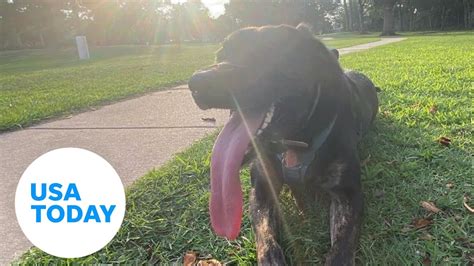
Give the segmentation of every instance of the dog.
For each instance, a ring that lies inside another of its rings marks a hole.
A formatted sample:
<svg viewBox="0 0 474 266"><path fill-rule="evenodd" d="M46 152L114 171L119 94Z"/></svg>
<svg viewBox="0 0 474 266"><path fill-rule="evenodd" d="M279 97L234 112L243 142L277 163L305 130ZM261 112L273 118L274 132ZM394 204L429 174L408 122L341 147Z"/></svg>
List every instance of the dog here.
<svg viewBox="0 0 474 266"><path fill-rule="evenodd" d="M286 25L243 28L232 33L225 39L216 54L216 63L208 68L194 72L188 83L194 100L201 109L216 108L231 110L231 117L218 136L213 148L211 159L211 188L210 211L211 224L216 234L234 240L240 232L243 203L239 169L249 161L252 187L250 193L250 211L253 229L256 237L257 257L259 265L276 265L285 264L285 258L278 240L281 223L278 205L278 195L285 183L290 188L298 207L304 210L312 205L311 201L319 192L328 195L329 199L331 248L326 257L325 265L353 265L363 213L363 197L360 180L361 170L356 146L375 118L378 108L377 88L365 75L354 71L344 72L339 64L337 50L332 51L314 37L307 26L301 24L296 27Z"/></svg>

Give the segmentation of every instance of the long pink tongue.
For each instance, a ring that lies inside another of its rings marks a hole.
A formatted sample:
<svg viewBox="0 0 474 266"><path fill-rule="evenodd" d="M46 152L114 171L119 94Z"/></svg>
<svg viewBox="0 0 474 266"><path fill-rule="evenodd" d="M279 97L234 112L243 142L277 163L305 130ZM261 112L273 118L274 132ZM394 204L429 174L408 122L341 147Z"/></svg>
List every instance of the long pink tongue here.
<svg viewBox="0 0 474 266"><path fill-rule="evenodd" d="M240 231L241 221L242 217L243 201L241 185L239 177L239 171L246 151L250 141L265 117L265 113L244 114L244 120L238 112L234 112L230 119L220 133L214 145L211 160L211 189L210 212L212 226L217 235L224 236L231 240L236 238Z"/></svg>

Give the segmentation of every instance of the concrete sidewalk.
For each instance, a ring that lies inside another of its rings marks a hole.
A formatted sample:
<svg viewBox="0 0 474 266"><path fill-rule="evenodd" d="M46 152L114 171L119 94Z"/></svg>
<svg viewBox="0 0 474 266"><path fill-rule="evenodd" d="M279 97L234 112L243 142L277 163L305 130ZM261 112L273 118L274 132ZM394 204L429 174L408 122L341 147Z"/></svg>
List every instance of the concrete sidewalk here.
<svg viewBox="0 0 474 266"><path fill-rule="evenodd" d="M366 50L377 47L379 46L388 44L401 41L406 39L407 38L397 37L390 37L388 38L383 38L379 41L363 44L345 48L339 49L339 54L342 55L361 51Z"/></svg>
<svg viewBox="0 0 474 266"><path fill-rule="evenodd" d="M59 120L39 125L23 130L0 135L0 178L1 182L0 191L0 234L3 238L0 242L0 265L5 265L28 249L31 245L22 232L17 223L14 207L15 192L18 181L26 167L35 159L42 154L53 149L64 147L77 147L90 150L104 157L116 170L125 186L129 185L137 178L143 175L153 168L161 165L171 158L173 154L185 148L208 133L213 132L216 126L224 124L230 113L222 110L201 111L194 103L186 87L174 89L152 93L138 98L117 103L103 107L95 111L78 114L69 119ZM202 118L216 118L216 123L203 122Z"/></svg>
<svg viewBox="0 0 474 266"><path fill-rule="evenodd" d="M143 175L153 168L158 167L167 161L177 152L182 150L200 138L213 131L227 120L229 112L220 110L203 111L197 108L185 85L171 89L149 94L133 99L112 104L96 110L75 115L68 119L63 119L31 127L24 130L0 134L0 215L0 235L3 239L0 243L0 265L5 265L20 255L32 245L25 237L17 223L14 208L15 193L17 184L23 172L32 161L45 152L58 148L67 147L76 147L88 149L104 157L116 169L126 187L137 178ZM356 46L339 50L341 54L345 54L371 48L393 42L403 40L403 38L387 38L380 41ZM206 122L202 118L214 118L216 122Z"/></svg>

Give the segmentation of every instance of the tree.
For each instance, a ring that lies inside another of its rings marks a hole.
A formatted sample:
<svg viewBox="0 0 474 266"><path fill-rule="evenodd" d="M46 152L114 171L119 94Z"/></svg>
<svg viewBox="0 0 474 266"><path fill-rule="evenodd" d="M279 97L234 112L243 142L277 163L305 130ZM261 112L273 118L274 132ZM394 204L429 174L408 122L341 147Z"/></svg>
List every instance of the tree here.
<svg viewBox="0 0 474 266"><path fill-rule="evenodd" d="M348 18L349 20L348 19L349 28L348 26L349 31L353 31L353 5L352 1L354 0L347 0L349 1L348 4L349 10L348 14L349 14Z"/></svg>
<svg viewBox="0 0 474 266"><path fill-rule="evenodd" d="M86 35L90 45L139 44L149 44L176 41L211 41L220 40L229 33L241 27L283 23L293 25L304 22L312 26L314 32L331 32L338 29L342 23L346 31L379 31L383 29L383 35L392 35L397 30L437 30L472 29L473 25L474 0L345 0L341 1L329 0L306 0L302 1L274 0L231 0L225 7L225 13L217 19L210 18L207 8L198 0L179 1L171 0L0 0L0 49L38 48L72 46L76 35ZM396 7L397 15L393 15Z"/></svg>
<svg viewBox="0 0 474 266"><path fill-rule="evenodd" d="M344 13L345 17L344 24L344 30L347 31L351 31L350 22L351 21L350 17L351 15L349 9L348 10L347 0L343 0Z"/></svg>
<svg viewBox="0 0 474 266"><path fill-rule="evenodd" d="M472 27L472 18L473 10L474 3L470 0L463 0L463 15L464 21L463 19L464 24L464 28L466 28L467 29Z"/></svg>
<svg viewBox="0 0 474 266"><path fill-rule="evenodd" d="M359 31L361 34L365 32L364 21L364 7L365 5L364 0L358 0L358 6L359 24Z"/></svg>
<svg viewBox="0 0 474 266"><path fill-rule="evenodd" d="M394 26L394 7L396 0L383 0L383 12L384 10L383 17L384 17L383 28L381 35L384 36L388 36L395 35Z"/></svg>
<svg viewBox="0 0 474 266"><path fill-rule="evenodd" d="M21 47L22 43L20 33L19 23L20 23L23 14L19 12L20 5L16 2L0 1L0 9L1 23L0 22L1 35L0 36L3 41L1 42L3 48L13 49L17 49Z"/></svg>
<svg viewBox="0 0 474 266"><path fill-rule="evenodd" d="M331 0L296 1L276 0L267 1L251 0L231 0L225 7L225 16L228 16L234 23L240 27L249 26L258 26L270 24L285 24L296 25L301 22L305 22L313 27L314 32L328 32L334 28L332 19L335 15L339 4Z"/></svg>

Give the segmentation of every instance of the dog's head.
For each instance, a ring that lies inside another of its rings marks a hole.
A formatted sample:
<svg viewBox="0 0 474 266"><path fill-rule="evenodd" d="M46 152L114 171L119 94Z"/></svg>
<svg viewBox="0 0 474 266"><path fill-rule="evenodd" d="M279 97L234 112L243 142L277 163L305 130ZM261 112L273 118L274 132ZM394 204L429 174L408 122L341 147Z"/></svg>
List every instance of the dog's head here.
<svg viewBox="0 0 474 266"><path fill-rule="evenodd" d="M295 133L294 131L300 129L309 112L318 88L333 73L327 74L328 70L342 72L333 53L314 37L306 26L302 25L295 27L281 25L277 26L251 27L239 30L229 35L222 44L216 55L216 64L193 74L189 82L189 87L196 103L201 109L216 108L235 110L250 116L259 114L265 118L265 123L261 123L259 133L269 132L273 135L287 137Z"/></svg>
<svg viewBox="0 0 474 266"><path fill-rule="evenodd" d="M233 238L238 234L242 205L239 176L239 171L250 143L264 143L269 140L292 138L309 122L307 118L317 111L331 106L330 98L335 93L329 89L335 77L344 75L334 53L330 51L310 33L309 29L303 25L296 27L281 25L277 26L251 27L239 30L229 35L222 44L222 48L217 51L216 64L193 74L189 82L193 97L198 106L203 109L217 108L233 110L232 116L218 137L213 150L211 170L212 187L211 210L211 220L217 234Z"/></svg>

